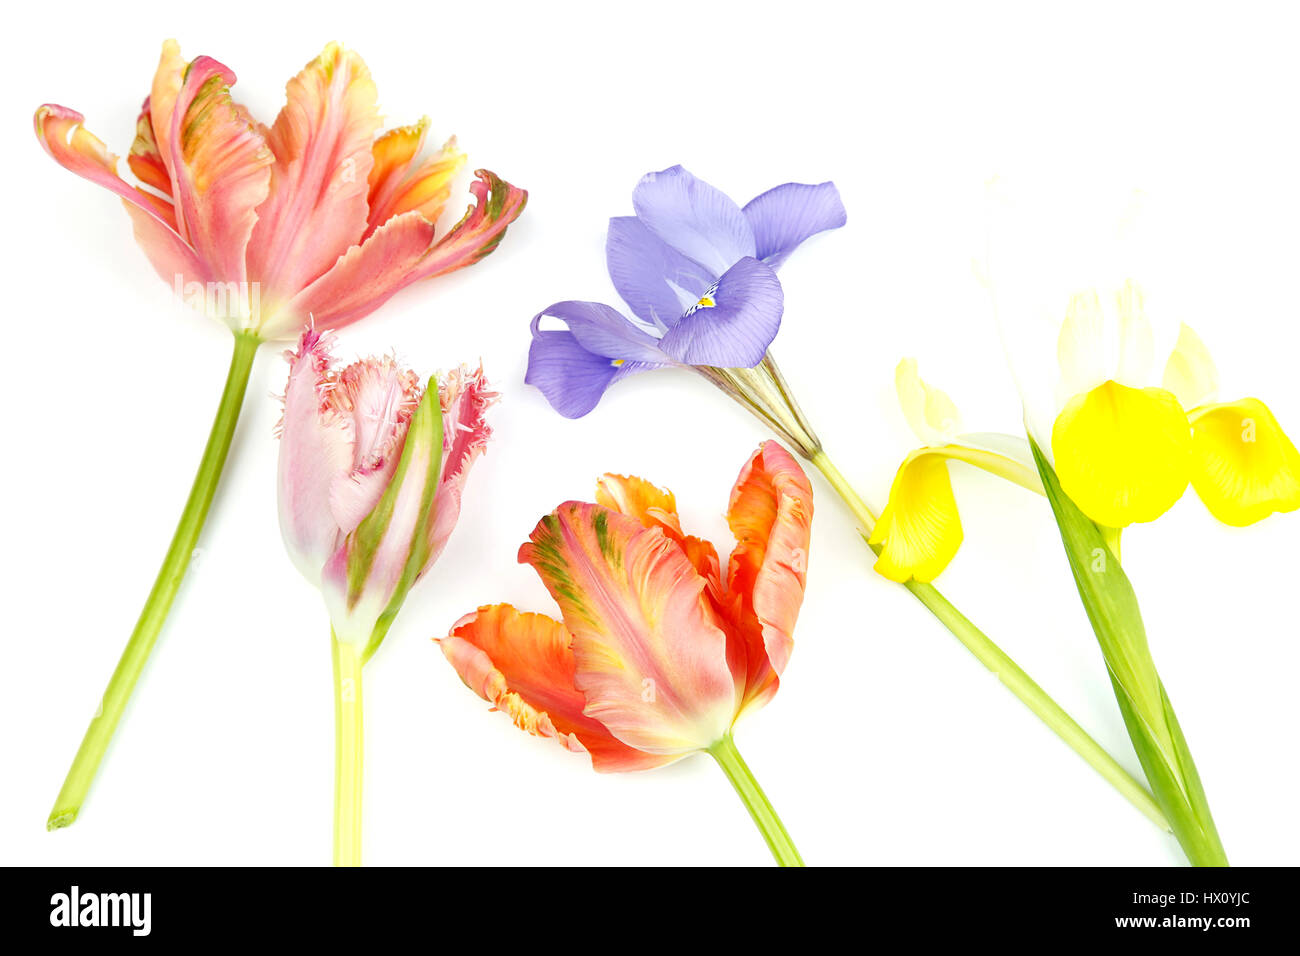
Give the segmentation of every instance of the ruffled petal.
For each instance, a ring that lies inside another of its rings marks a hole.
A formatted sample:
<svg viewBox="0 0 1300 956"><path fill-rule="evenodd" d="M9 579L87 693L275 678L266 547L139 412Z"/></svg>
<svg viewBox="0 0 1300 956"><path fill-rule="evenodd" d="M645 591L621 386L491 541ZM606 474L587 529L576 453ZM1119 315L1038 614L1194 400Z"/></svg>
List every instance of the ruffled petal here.
<svg viewBox="0 0 1300 956"><path fill-rule="evenodd" d="M540 522L518 556L535 569L559 605L573 638L575 685L586 697L585 713L605 725L616 738L637 749L660 754L681 754L709 747L728 731L737 712L736 686L727 660L727 639L703 595L705 585L678 545L657 528L645 528L638 520L589 503L567 502Z"/></svg>
<svg viewBox="0 0 1300 956"><path fill-rule="evenodd" d="M150 98L146 98L137 119L137 134L127 158L128 165L137 178L170 199L172 195L172 181L168 166L161 154L153 128Z"/></svg>
<svg viewBox="0 0 1300 956"><path fill-rule="evenodd" d="M724 273L715 285L664 335L660 346L663 352L683 364L734 368L755 366L760 363L779 329L783 310L783 292L779 281L770 267L751 257L742 259Z"/></svg>
<svg viewBox="0 0 1300 956"><path fill-rule="evenodd" d="M683 313L702 297L716 277L697 263L678 252L653 233L637 217L615 217L610 220L606 246L607 267L616 290L636 316L664 331L676 323Z"/></svg>
<svg viewBox="0 0 1300 956"><path fill-rule="evenodd" d="M288 353L290 372L284 400L284 413L279 427L278 500L280 527L288 551L296 566L312 584L319 586L322 568L342 542L342 533L330 507L331 487L351 471L353 455L349 432L322 416L331 379L331 339L316 332L303 333L296 352Z"/></svg>
<svg viewBox="0 0 1300 956"><path fill-rule="evenodd" d="M190 64L172 114L170 144L177 220L192 247L219 280L243 284L247 278L245 253L257 218L256 209L268 196L273 156L245 110L235 105L229 92L236 76L224 65L208 57L200 57ZM232 316L220 316L230 322Z"/></svg>
<svg viewBox="0 0 1300 956"><path fill-rule="evenodd" d="M1300 454L1267 406L1257 399L1247 398L1235 402L1201 407L1192 412L1192 483L1198 495L1215 517L1229 525L1244 526L1258 521L1275 512L1289 512L1300 508Z"/></svg>
<svg viewBox="0 0 1300 956"><path fill-rule="evenodd" d="M696 570L708 583L708 594L721 608L722 592L719 559L711 542L684 533L681 527L673 494L639 477L605 474L598 482L596 490L596 503L602 506L637 519L646 527L659 527L680 546Z"/></svg>
<svg viewBox="0 0 1300 956"><path fill-rule="evenodd" d="M388 221L361 244L348 250L327 273L316 280L272 314L265 314L261 334L270 340L293 335L306 324L322 329L336 329L350 324L368 315L413 281L420 263L434 240L434 225L419 212L411 212Z"/></svg>
<svg viewBox="0 0 1300 956"><path fill-rule="evenodd" d="M409 212L418 212L431 222L436 222L450 194L452 181L467 160L465 154L458 149L454 137L445 144L440 151L422 162L418 162L429 121L423 117L418 124L393 129L380 136L373 146L374 162L369 179L369 213L366 236L393 217Z"/></svg>
<svg viewBox="0 0 1300 956"><path fill-rule="evenodd" d="M150 123L152 127L152 138L156 144L159 157L167 172L171 185L167 191L170 195L175 192L174 155L172 148L173 115L175 104L183 85L188 63L181 54L179 44L173 39L164 40L148 99Z"/></svg>
<svg viewBox="0 0 1300 956"><path fill-rule="evenodd" d="M1182 324L1175 347L1167 361L1162 380L1162 387L1173 394L1184 409L1194 409L1213 400L1218 390L1218 379L1217 370L1207 348L1197 334L1187 324Z"/></svg>
<svg viewBox="0 0 1300 956"><path fill-rule="evenodd" d="M568 751L589 753L595 770L606 772L648 769L676 760L678 755L645 754L614 738L602 724L583 713L585 698L575 687L575 666L568 632L561 623L545 615L519 612L510 605L485 606L459 620L449 636L439 641L442 651L467 686L529 734L554 739Z"/></svg>
<svg viewBox="0 0 1300 956"><path fill-rule="evenodd" d="M793 649L793 631L804 596L813 512L813 492L805 472L778 442L765 441L741 471L731 493L727 519L737 543L728 564L727 589L737 604L734 618L746 643L744 708L763 706L775 692Z"/></svg>
<svg viewBox="0 0 1300 956"><path fill-rule="evenodd" d="M69 171L109 189L124 200L135 224L137 238L160 277L171 285L179 275L186 282L205 284L212 278L207 268L177 231L169 203L123 181L116 173L117 159L96 136L85 129L83 116L75 111L52 104L45 104L36 111L34 122L36 135L49 155Z"/></svg>
<svg viewBox="0 0 1300 956"><path fill-rule="evenodd" d="M1055 421L1051 441L1055 469L1063 490L1089 518L1103 526L1122 528L1134 522L1153 521L1165 512L1183 495L1189 481L1191 460L1191 431L1186 414L1172 393L1156 388L1137 389L1109 381L1071 400Z"/></svg>
<svg viewBox="0 0 1300 956"><path fill-rule="evenodd" d="M655 235L682 254L711 270L714 277L720 276L741 258L756 256L756 245L752 227L739 206L718 189L698 179L679 165L645 175L633 191L633 205L637 216Z"/></svg>
<svg viewBox="0 0 1300 956"><path fill-rule="evenodd" d="M963 533L947 465L943 455L929 450L921 450L908 456L899 468L891 488L888 501L869 538L870 544L881 547L875 569L882 576L901 583L913 579L923 583L931 581L949 564L961 545Z"/></svg>
<svg viewBox="0 0 1300 956"><path fill-rule="evenodd" d="M796 247L816 233L844 226L848 217L833 181L816 184L789 183L773 188L751 200L742 210L750 223L756 240L756 257L777 269Z"/></svg>
<svg viewBox="0 0 1300 956"><path fill-rule="evenodd" d="M264 302L271 308L288 299L325 273L352 246L359 243L367 227L368 179L373 163L372 144L380 124L375 86L362 59L334 42L287 84L287 101L266 138L275 157L269 198L257 209L258 220L248 247L249 276L261 282Z"/></svg>
<svg viewBox="0 0 1300 956"><path fill-rule="evenodd" d="M441 554L459 517L461 498L472 465L485 450L492 433L486 419L486 411L499 400L499 394L491 389L483 374L482 366L475 370L462 366L440 376L439 386L443 423L443 456L436 498L429 557L421 573L427 571Z"/></svg>
<svg viewBox="0 0 1300 956"><path fill-rule="evenodd" d="M413 279L428 278L449 273L476 263L494 251L504 237L508 226L518 218L526 206L528 193L512 185L488 170L475 170L476 181L469 185L475 201L452 230L434 245L420 262Z"/></svg>

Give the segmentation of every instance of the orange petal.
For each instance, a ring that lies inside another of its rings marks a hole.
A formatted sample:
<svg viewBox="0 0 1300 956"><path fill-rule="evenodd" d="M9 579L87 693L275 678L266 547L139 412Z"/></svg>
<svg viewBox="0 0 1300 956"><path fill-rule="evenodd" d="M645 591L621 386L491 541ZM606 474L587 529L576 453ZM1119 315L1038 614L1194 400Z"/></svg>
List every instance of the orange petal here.
<svg viewBox="0 0 1300 956"><path fill-rule="evenodd" d="M148 100L150 121L152 128L152 139L156 145L158 154L170 181L174 181L172 142L173 113L175 104L182 88L188 63L181 54L179 45L173 38L164 41Z"/></svg>
<svg viewBox="0 0 1300 956"><path fill-rule="evenodd" d="M567 502L541 521L519 553L519 560L534 567L559 605L573 638L577 688L587 697L586 714L600 721L622 742L650 753L681 754L709 747L729 730L736 713L736 687L727 660L727 639L703 593L706 584L678 545L658 527L646 528L638 520L590 503Z"/></svg>
<svg viewBox="0 0 1300 956"><path fill-rule="evenodd" d="M457 149L454 137L436 154L423 162L417 162L428 127L428 118L422 118L418 124L389 130L376 140L373 148L374 162L369 179L369 233L393 217L406 212L417 211L432 222L436 221L450 193L451 181L463 166L467 157Z"/></svg>
<svg viewBox="0 0 1300 956"><path fill-rule="evenodd" d="M560 622L541 614L521 613L508 604L483 607L459 620L448 637L439 641L442 651L467 686L510 717L516 726L536 736L554 738L569 751L590 753L594 768L603 772L647 769L673 761L674 757L643 753L617 741L601 723L583 714L585 699L574 685L575 670L568 632Z"/></svg>
<svg viewBox="0 0 1300 956"><path fill-rule="evenodd" d="M779 443L767 440L744 466L732 491L727 518L737 544L730 557L727 577L728 591L736 605L735 618L747 643L745 706L762 706L775 692L793 648L793 630L804 595L813 509L812 487L802 469Z"/></svg>
<svg viewBox="0 0 1300 956"><path fill-rule="evenodd" d="M646 527L661 527L666 534L680 545L695 568L709 583L713 598L718 598L721 592L720 569L716 551L710 542L684 533L681 528L673 493L638 477L606 474L597 482L596 501L601 506L638 519Z"/></svg>
<svg viewBox="0 0 1300 956"><path fill-rule="evenodd" d="M368 180L373 164L372 143L380 124L375 86L361 57L332 42L287 85L287 102L270 131L267 142L275 156L270 196L257 211L258 219L248 250L249 275L263 284L262 300L273 303L286 300L322 275L366 233Z"/></svg>
<svg viewBox="0 0 1300 956"><path fill-rule="evenodd" d="M244 108L235 105L229 92L236 76L226 66L208 57L199 57L190 64L172 112L170 144L177 218L184 235L215 276L225 282L244 283L247 277L245 255L257 216L255 210L268 195L273 157Z"/></svg>
<svg viewBox="0 0 1300 956"><path fill-rule="evenodd" d="M137 134L127 158L128 164L134 174L143 182L170 198L172 194L172 183L169 171L159 149L153 129L150 100L146 97L137 121Z"/></svg>

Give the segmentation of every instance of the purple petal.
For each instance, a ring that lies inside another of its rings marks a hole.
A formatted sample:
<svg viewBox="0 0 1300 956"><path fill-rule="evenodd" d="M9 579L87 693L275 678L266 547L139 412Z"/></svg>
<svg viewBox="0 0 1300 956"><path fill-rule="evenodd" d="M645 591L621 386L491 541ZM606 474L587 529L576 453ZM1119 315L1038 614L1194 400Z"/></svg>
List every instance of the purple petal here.
<svg viewBox="0 0 1300 956"><path fill-rule="evenodd" d="M638 317L665 330L673 325L687 308L695 303L716 278L703 267L675 250L652 232L637 217L617 217L610 220L606 249L608 271L619 294Z"/></svg>
<svg viewBox="0 0 1300 956"><path fill-rule="evenodd" d="M679 165L662 171L650 173L643 177L634 190L633 203L637 216L655 235L682 254L711 270L714 277L719 276L741 258L755 255L756 247L752 227L739 206L722 192L695 177Z"/></svg>
<svg viewBox="0 0 1300 956"><path fill-rule="evenodd" d="M771 189L750 201L743 210L751 225L756 239L756 256L776 269L794 248L813 235L826 230L843 226L848 218L833 181L816 185L789 183Z"/></svg>
<svg viewBox="0 0 1300 956"><path fill-rule="evenodd" d="M538 388L557 412L569 419L582 417L593 409L618 372L609 358L586 352L569 331L534 331L525 382Z"/></svg>
<svg viewBox="0 0 1300 956"><path fill-rule="evenodd" d="M661 350L682 364L726 367L753 367L761 361L778 330L783 309L783 293L779 280L768 265L746 256L724 274L700 305L689 311L661 340Z"/></svg>
<svg viewBox="0 0 1300 956"><path fill-rule="evenodd" d="M659 349L659 340L638 327L616 310L601 303L578 301L565 301L553 304L534 318L533 325L535 333L540 327L540 319L549 316L563 321L578 342L585 350L609 359L657 364L670 361Z"/></svg>

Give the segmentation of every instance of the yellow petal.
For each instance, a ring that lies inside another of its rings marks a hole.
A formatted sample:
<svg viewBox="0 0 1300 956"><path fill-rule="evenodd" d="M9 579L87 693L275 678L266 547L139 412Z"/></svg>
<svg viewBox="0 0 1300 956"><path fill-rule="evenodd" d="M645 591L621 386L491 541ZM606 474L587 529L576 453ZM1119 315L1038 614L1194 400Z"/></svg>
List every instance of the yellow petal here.
<svg viewBox="0 0 1300 956"><path fill-rule="evenodd" d="M922 380L919 375L917 361L913 358L904 358L896 368L896 389L900 405L909 424L919 439L926 444L937 444L960 430L960 419L955 405L946 393Z"/></svg>
<svg viewBox="0 0 1300 956"><path fill-rule="evenodd" d="M1090 388L1107 377L1104 344L1104 322L1099 297L1094 289L1072 294L1058 334L1057 355L1063 386L1069 394L1076 394Z"/></svg>
<svg viewBox="0 0 1300 956"><path fill-rule="evenodd" d="M1132 523L1154 520L1168 510L1184 493L1190 475L1191 432L1186 414L1171 392L1155 388L1135 389L1110 381L1072 399L1054 423L1051 442L1056 472L1064 491L1095 523L1120 529Z"/></svg>
<svg viewBox="0 0 1300 956"><path fill-rule="evenodd" d="M1300 509L1300 454L1265 404L1256 399L1246 398L1236 402L1205 406L1192 412L1193 444L1192 483L1198 495L1216 518L1230 525L1245 527L1274 513Z"/></svg>
<svg viewBox="0 0 1300 956"><path fill-rule="evenodd" d="M1205 404L1213 398L1218 388L1217 371L1208 350L1202 341L1188 325L1182 323L1176 345L1167 362L1163 377L1163 387L1175 395L1184 408L1193 409Z"/></svg>
<svg viewBox="0 0 1300 956"><path fill-rule="evenodd" d="M872 545L883 545L874 569L888 579L903 583L913 577L919 582L931 582L954 557L962 541L962 529L944 455L923 450L908 457L899 468L892 486L888 502L869 539Z"/></svg>

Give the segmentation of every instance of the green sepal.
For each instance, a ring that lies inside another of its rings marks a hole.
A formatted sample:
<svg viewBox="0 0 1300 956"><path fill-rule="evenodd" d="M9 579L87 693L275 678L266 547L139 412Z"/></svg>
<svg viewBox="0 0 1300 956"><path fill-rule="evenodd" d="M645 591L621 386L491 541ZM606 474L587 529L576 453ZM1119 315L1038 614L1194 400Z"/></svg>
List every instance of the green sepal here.
<svg viewBox="0 0 1300 956"><path fill-rule="evenodd" d="M443 427L440 396L436 376L430 376L424 394L411 419L401 455L391 480L377 504L350 535L348 558L348 606L353 606L362 596L377 551L389 530L398 497L405 482L413 459L423 446L432 449L422 491L420 518L415 524L403 571L389 602L380 616L362 655L363 663L376 651L428 557L431 545L430 534L435 515L434 507L443 454Z"/></svg>
<svg viewBox="0 0 1300 956"><path fill-rule="evenodd" d="M1190 861L1195 865L1228 865L1194 762L1152 659L1136 595L1107 538L1111 532L1090 520L1062 490L1054 471L1032 438L1030 443L1047 498L1053 509L1076 586L1101 649L1125 725L1154 796Z"/></svg>

